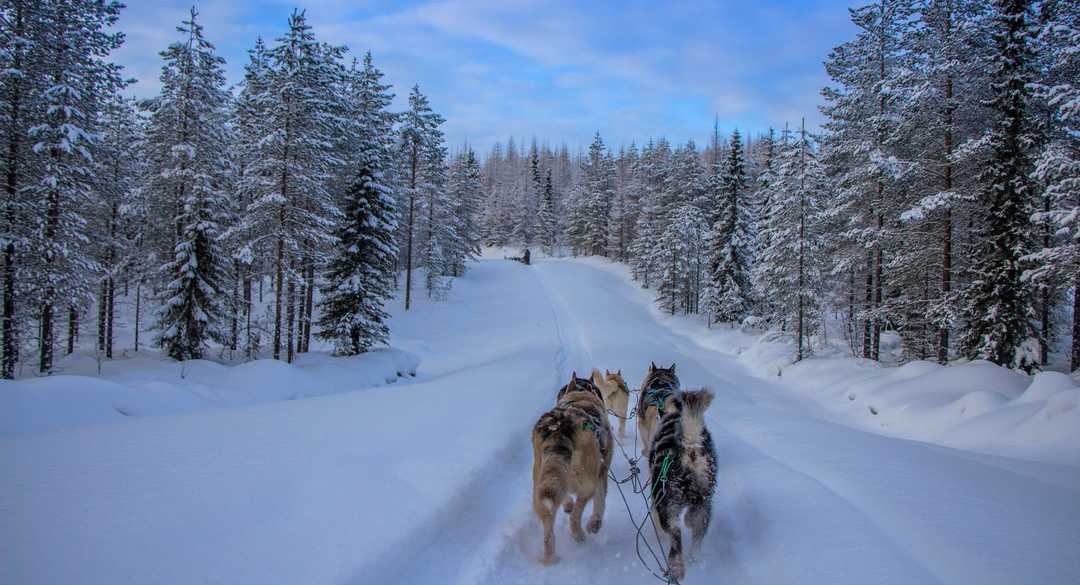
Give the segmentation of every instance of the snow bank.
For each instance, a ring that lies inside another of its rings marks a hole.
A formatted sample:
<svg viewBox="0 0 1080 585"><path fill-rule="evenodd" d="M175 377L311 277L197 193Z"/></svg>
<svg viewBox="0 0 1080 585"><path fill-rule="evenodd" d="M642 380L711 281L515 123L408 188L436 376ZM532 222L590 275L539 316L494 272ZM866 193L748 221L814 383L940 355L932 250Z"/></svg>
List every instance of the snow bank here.
<svg viewBox="0 0 1080 585"><path fill-rule="evenodd" d="M156 416L333 394L393 383L402 377L415 376L420 361L415 354L396 349L380 348L359 356L333 357L323 353L301 354L293 365L274 360L258 360L233 366L202 360L180 363L152 356L109 362L100 376L68 374L0 382L0 437L45 431L72 426L120 421L132 417ZM66 371L93 370L85 361L76 359L65 363Z"/></svg>
<svg viewBox="0 0 1080 585"><path fill-rule="evenodd" d="M898 367L884 366L873 361L850 358L812 358L793 365L779 365L777 344L765 343L749 352L744 359L755 360L757 372L771 371L774 380L797 393L799 397L814 404L828 418L880 433L977 451L1080 466L1080 388L1068 376L1055 372L1043 372L1032 377L983 361L944 366L924 361L911 362Z"/></svg>
<svg viewBox="0 0 1080 585"><path fill-rule="evenodd" d="M1080 388L1068 375L1047 371L1032 377L983 361L947 366L921 361L895 366L849 357L840 345L829 345L813 357L793 365L794 346L789 335L755 332L723 325L706 326L701 316L670 315L656 309L653 292L632 281L628 266L593 257L571 259L619 276L629 285L627 297L648 306L652 316L666 328L689 339L702 348L738 358L751 372L788 390L813 413L833 421L884 434L982 452L1080 466ZM887 331L882 340L882 356L892 361L902 352L899 336Z"/></svg>

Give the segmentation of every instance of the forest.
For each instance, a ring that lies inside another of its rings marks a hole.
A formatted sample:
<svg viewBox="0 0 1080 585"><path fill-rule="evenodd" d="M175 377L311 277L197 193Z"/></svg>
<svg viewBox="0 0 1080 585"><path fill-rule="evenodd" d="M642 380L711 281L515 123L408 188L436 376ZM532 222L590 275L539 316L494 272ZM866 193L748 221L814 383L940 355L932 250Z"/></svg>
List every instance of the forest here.
<svg viewBox="0 0 1080 585"><path fill-rule="evenodd" d="M3 378L14 378L19 364L44 376L52 372L58 355L87 349L111 360L117 297L134 298L134 349L157 348L172 359L295 359L317 336L343 355L362 353L388 339L386 304L400 295L407 309L417 293L453 303L451 287L485 246L532 248L550 255L592 255L627 264L664 312L700 315L703 327L742 327L791 338L793 361L812 355L824 335L840 333L852 356L880 360L883 335L899 335L903 360L984 360L1030 372L1054 365L1071 372L1080 364L1080 7L1069 1L882 0L849 10L858 34L832 50L823 63L831 82L821 90L821 127L808 127L805 120L776 120L773 128L712 129L704 145L653 136L612 149L598 132L586 149L539 138L511 138L479 156L469 145L447 146L438 115L418 84L409 89L407 110L392 109L394 94L371 55L319 40L302 11L294 11L279 39L253 39L242 80L230 87L212 39L206 39L195 7L161 54L160 93L148 99L131 99L124 70L109 57L124 42L122 4L95 0L4 0L0 16L0 132L4 189L0 212Z"/></svg>

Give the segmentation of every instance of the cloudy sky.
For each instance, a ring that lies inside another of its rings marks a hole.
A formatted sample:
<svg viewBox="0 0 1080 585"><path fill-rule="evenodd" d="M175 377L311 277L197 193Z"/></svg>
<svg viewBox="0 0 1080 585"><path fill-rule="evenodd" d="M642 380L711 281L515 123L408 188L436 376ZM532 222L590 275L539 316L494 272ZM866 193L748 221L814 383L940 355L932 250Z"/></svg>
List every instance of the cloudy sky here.
<svg viewBox="0 0 1080 585"><path fill-rule="evenodd" d="M418 83L447 121L445 128L451 146L467 141L482 150L507 136L583 146L597 129L614 146L663 134L676 141L708 139L715 115L725 132L735 127L752 132L806 116L811 125L820 120L818 93L825 80L822 63L830 48L853 35L845 0L780 0L665 2L629 0L586 2L487 0L400 2L352 0L203 0L197 3L207 35L226 59L230 83L240 80L249 49L259 34L270 43L282 34L292 9L304 9L319 39L348 46L356 56L369 49L395 89L399 108L410 86ZM116 57L138 81L131 91L142 98L158 90L159 51L178 38L175 28L191 6L191 0L128 0L119 25L128 38Z"/></svg>

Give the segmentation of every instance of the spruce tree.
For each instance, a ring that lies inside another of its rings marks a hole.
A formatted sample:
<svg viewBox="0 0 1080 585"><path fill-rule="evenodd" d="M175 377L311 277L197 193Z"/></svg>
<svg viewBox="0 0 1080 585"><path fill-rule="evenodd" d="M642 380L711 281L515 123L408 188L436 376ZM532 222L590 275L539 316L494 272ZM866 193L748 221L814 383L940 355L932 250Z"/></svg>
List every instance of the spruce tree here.
<svg viewBox="0 0 1080 585"><path fill-rule="evenodd" d="M396 276L397 244L395 233L397 226L394 192L391 182L393 157L393 115L387 110L393 97L368 52L350 87L349 110L353 125L347 173L350 182L342 198L342 213L335 231L337 238L328 262L320 303L321 312L316 337L334 342L336 354L353 355L367 351L373 344L385 342L389 333L384 305L392 296Z"/></svg>
<svg viewBox="0 0 1080 585"><path fill-rule="evenodd" d="M162 308L158 317L159 343L169 356L179 360L203 358L209 340L225 342L223 323L226 313L222 298L227 285L226 265L217 240L220 216L225 207L225 197L220 185L226 169L225 150L228 144L224 125L228 96L225 90L224 59L214 54L214 46L203 37L196 10L192 8L189 19L176 29L187 37L163 51L162 93L147 104L151 115L149 138L153 147L171 153L161 177L167 190L160 192L162 198L175 194L177 207L173 219L176 235L172 258L161 268L164 286L161 295Z"/></svg>
<svg viewBox="0 0 1080 585"><path fill-rule="evenodd" d="M111 95L123 86L118 66L104 60L123 40L121 33L109 31L118 19L120 3L88 0L73 0L69 2L45 2L34 6L41 60L36 64L42 90L39 98L42 117L28 132L33 152L40 157L30 190L38 225L30 235L30 245L38 254L31 260L35 274L35 293L40 300L39 372L50 375L54 362L55 324L64 310L69 316L68 350L72 350L77 331L79 311L91 296L91 278L100 268L89 254L86 211L93 203L93 151L100 136L97 126L100 112Z"/></svg>
<svg viewBox="0 0 1080 585"><path fill-rule="evenodd" d="M1027 112L1030 89L1030 32L1027 20L1028 0L998 0L995 4L996 11L994 33L997 55L991 104L996 116L990 135L992 157L982 179L984 185L981 200L985 206L980 231L979 262L971 266L971 283L965 298L968 319L960 341L969 359L985 359L1001 365L1029 370L1036 368L1040 362L1038 332L1033 326L1034 312L1029 285L1020 278L1026 265L1022 258L1030 249L1032 202L1031 167L1027 151L1029 132Z"/></svg>
<svg viewBox="0 0 1080 585"><path fill-rule="evenodd" d="M709 301L706 308L716 321L738 324L749 314L751 302L750 255L751 251L749 201L746 185L745 165L741 137L737 130L733 133L726 163L720 183L721 207L712 225L708 240L710 254L708 280L706 287Z"/></svg>

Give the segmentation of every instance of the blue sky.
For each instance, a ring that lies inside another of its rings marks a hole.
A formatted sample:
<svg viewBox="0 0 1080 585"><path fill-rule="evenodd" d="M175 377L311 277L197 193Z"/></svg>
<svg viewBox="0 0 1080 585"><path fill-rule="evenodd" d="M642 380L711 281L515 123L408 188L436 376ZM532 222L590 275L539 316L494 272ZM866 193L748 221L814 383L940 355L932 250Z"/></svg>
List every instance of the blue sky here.
<svg viewBox="0 0 1080 585"><path fill-rule="evenodd" d="M703 144L710 135L715 114L725 132L737 127L752 132L806 116L811 125L818 123L819 90L826 80L822 64L830 48L854 35L845 0L787 0L668 2L626 0L611 2L530 2L470 0L461 1L401 2L331 0L204 0L197 3L207 35L226 59L230 82L239 81L248 51L258 34L269 42L281 35L292 8L304 8L319 39L348 46L354 55L369 50L394 87L399 109L410 86L417 82L447 121L445 128L451 146L467 141L482 150L509 136L584 147L597 129L615 147L662 134L679 143L692 138ZM157 92L160 50L178 37L175 28L191 5L190 0L128 0L118 27L127 34L126 44L115 56L139 82L130 90L141 98Z"/></svg>

